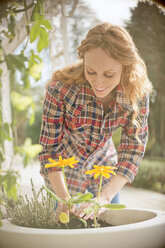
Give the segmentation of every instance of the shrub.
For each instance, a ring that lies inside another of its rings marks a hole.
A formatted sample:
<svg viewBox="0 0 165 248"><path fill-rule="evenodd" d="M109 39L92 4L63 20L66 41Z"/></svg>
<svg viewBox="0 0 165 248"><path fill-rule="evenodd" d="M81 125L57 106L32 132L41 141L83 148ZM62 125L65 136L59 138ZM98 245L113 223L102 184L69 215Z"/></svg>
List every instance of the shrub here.
<svg viewBox="0 0 165 248"><path fill-rule="evenodd" d="M35 192L32 181L31 180L32 186L33 196L30 201L27 196L26 194L24 198L23 196L19 196L17 201L12 203L7 202L7 206L6 209L8 216L10 222L16 225L20 226L38 228L44 228L51 229L58 228L58 224L56 218L56 213L54 210L55 201L48 195L44 196L41 189L38 193ZM39 196L41 193L41 200L39 200Z"/></svg>
<svg viewBox="0 0 165 248"><path fill-rule="evenodd" d="M165 194L165 160L163 159L148 158L144 158L140 165L138 173L133 183L133 186L137 187L152 190L161 193Z"/></svg>

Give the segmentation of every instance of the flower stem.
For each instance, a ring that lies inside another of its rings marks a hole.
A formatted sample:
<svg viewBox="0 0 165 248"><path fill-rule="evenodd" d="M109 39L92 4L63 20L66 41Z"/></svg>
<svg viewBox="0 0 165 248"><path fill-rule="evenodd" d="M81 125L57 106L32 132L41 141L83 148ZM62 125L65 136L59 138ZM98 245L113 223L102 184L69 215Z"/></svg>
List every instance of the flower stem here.
<svg viewBox="0 0 165 248"><path fill-rule="evenodd" d="M103 175L101 174L100 178L100 182L98 196L97 201L99 204L99 199L102 185L102 179Z"/></svg>
<svg viewBox="0 0 165 248"><path fill-rule="evenodd" d="M94 226L95 228L98 227L97 218L98 214L99 206L96 206L94 212ZM99 203L99 199L102 185L102 179L103 175L101 173L100 179L99 190L98 194L97 203Z"/></svg>
<svg viewBox="0 0 165 248"><path fill-rule="evenodd" d="M63 175L66 189L67 191L68 198L69 200L70 196L67 184L65 175L64 168L62 168Z"/></svg>
<svg viewBox="0 0 165 248"><path fill-rule="evenodd" d="M69 201L70 196L67 184L65 174L63 166L62 168L63 175L65 186L67 191L68 199ZM69 216L71 212L71 204L69 204Z"/></svg>

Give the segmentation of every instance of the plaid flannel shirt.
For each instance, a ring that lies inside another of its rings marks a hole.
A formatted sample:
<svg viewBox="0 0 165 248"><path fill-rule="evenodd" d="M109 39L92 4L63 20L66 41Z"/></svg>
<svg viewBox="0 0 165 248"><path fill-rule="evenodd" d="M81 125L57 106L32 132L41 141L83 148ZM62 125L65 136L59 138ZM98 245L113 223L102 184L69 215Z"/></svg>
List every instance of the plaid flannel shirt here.
<svg viewBox="0 0 165 248"><path fill-rule="evenodd" d="M96 97L89 83L66 85L60 81L54 81L48 88L43 107L42 124L40 138L40 143L43 147L43 151L39 155L39 159L41 163L41 174L44 178L47 186L52 190L48 177L48 173L61 169L53 168L46 169L45 165L50 157L58 161L60 155L64 158L68 158L74 156L79 162L74 169L67 167L65 169L68 187L71 195L77 192L84 192L89 189L96 193L98 192L98 185L99 179L94 179L92 175L85 175L85 171L92 169L92 165L108 165L117 167L116 173L121 175L127 178L129 182L133 182L134 178L137 173L139 165L143 157L148 137L148 126L147 122L149 111L149 96L145 96L139 103L139 118L140 128L138 128L138 140L135 136L136 128L131 121L133 111L131 103L126 97L120 83L116 88L115 96L109 104L108 112L104 113L103 105ZM112 135L118 127L122 128L121 140L117 153L112 139ZM103 178L103 188L111 179Z"/></svg>

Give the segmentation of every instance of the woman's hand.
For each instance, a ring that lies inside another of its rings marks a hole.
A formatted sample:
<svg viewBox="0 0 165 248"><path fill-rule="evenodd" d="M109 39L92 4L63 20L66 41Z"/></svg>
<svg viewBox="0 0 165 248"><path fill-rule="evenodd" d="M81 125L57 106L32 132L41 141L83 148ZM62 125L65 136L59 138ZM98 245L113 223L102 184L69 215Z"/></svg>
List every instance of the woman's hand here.
<svg viewBox="0 0 165 248"><path fill-rule="evenodd" d="M85 203L83 203L79 208L75 205L72 207L71 212L77 216L86 220L90 219L94 219L94 211L91 211L93 212L89 214L85 214L84 210L89 208L95 205L93 204L95 203L89 202ZM100 205L107 204L111 203L110 202L104 195L100 195L99 201ZM102 208L99 209L98 214L99 215L105 211L106 209L102 207ZM97 203L97 197L96 197L92 200L95 200Z"/></svg>

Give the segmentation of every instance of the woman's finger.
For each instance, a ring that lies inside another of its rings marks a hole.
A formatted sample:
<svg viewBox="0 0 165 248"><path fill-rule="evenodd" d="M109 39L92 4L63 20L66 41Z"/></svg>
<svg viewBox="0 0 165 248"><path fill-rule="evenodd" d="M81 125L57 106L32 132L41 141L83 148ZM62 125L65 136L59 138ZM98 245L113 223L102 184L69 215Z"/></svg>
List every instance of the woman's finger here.
<svg viewBox="0 0 165 248"><path fill-rule="evenodd" d="M88 220L90 217L91 219L94 218L94 212L92 212L92 213L84 216L83 219Z"/></svg>
<svg viewBox="0 0 165 248"><path fill-rule="evenodd" d="M89 203L86 203L82 204L78 209L77 207L77 212L74 214L77 215L79 216L82 212L84 209L89 207Z"/></svg>
<svg viewBox="0 0 165 248"><path fill-rule="evenodd" d="M74 214L75 214L78 208L76 204L74 204L71 210L71 213Z"/></svg>

